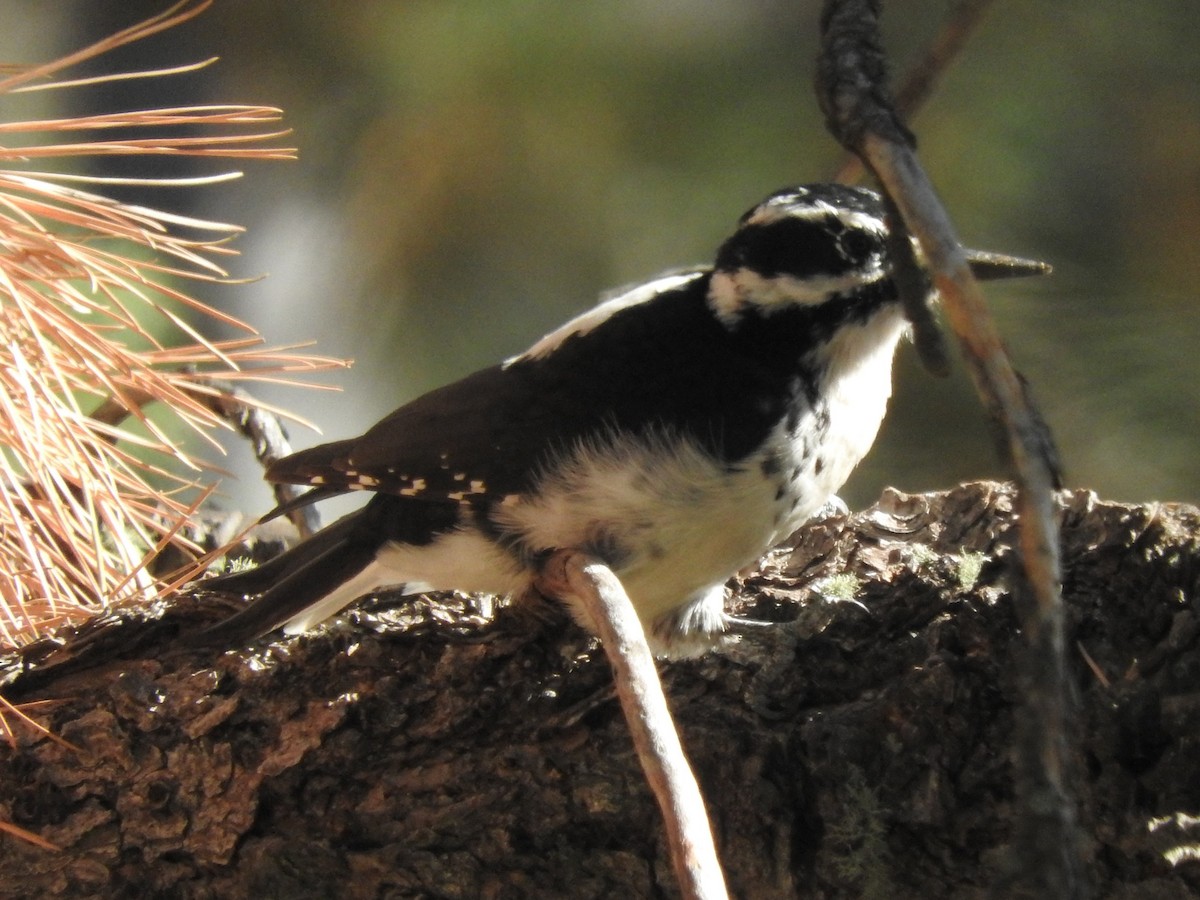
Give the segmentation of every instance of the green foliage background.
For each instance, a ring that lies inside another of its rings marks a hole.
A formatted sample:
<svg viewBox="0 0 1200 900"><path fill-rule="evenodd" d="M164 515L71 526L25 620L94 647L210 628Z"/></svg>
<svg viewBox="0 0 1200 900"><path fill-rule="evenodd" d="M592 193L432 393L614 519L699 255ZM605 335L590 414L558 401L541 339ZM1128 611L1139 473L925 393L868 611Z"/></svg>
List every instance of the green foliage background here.
<svg viewBox="0 0 1200 900"><path fill-rule="evenodd" d="M734 0L396 0L219 0L211 11L142 50L159 64L220 54L219 66L176 83L187 98L275 103L286 108L301 154L300 163L256 167L243 183L205 193L208 213L249 225L240 273L270 272L265 282L214 296L261 326L272 341L317 337L320 351L357 358L343 396L280 398L305 408L332 439L357 431L407 398L519 350L609 289L674 266L706 261L741 212L777 186L829 177L841 155L824 130L811 89L819 4ZM1200 258L1200 6L1193 1L1000 0L914 123L924 160L970 245L1043 257L1057 266L1052 279L988 287L999 321L1061 444L1070 482L1120 500L1200 500L1200 384L1198 291ZM962 366L947 382L925 375L905 348L897 374L894 407L875 450L845 492L853 504L870 500L884 483L915 491L1002 473ZM100 0L46 3L0 0L5 21L68 47L164 5ZM903 72L935 30L948 3L889 0L884 5L895 72ZM177 102L162 86L156 102Z"/></svg>

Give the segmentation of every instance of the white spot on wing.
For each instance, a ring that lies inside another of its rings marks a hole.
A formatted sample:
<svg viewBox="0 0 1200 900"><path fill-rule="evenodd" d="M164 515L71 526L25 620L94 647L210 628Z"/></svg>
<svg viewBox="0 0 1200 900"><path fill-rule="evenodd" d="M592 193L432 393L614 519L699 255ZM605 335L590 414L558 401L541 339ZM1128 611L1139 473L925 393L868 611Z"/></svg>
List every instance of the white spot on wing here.
<svg viewBox="0 0 1200 900"><path fill-rule="evenodd" d="M402 496L415 497L426 491L427 487L426 479L422 478L417 478L412 480L409 486L400 489L396 492Z"/></svg>

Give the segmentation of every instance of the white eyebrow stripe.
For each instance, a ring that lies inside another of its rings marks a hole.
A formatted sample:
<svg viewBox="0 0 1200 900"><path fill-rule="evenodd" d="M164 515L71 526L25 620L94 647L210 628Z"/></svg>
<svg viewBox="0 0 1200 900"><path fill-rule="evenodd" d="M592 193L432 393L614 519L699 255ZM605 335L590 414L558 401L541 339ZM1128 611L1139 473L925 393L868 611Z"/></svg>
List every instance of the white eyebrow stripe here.
<svg viewBox="0 0 1200 900"><path fill-rule="evenodd" d="M740 269L729 272L715 271L709 288L708 303L718 318L727 325L733 323L746 308L753 306L766 313L795 304L816 305L826 302L835 294L851 292L882 280L886 275L882 257L876 257L867 267L842 274L801 279L786 275L764 277L747 269Z"/></svg>
<svg viewBox="0 0 1200 900"><path fill-rule="evenodd" d="M887 231L885 223L877 216L863 211L848 209L831 204L823 200L817 200L794 198L777 198L761 205L746 220L742 227L749 225L765 225L788 218L819 221L831 217L837 219L850 230L863 230L879 236L885 236Z"/></svg>

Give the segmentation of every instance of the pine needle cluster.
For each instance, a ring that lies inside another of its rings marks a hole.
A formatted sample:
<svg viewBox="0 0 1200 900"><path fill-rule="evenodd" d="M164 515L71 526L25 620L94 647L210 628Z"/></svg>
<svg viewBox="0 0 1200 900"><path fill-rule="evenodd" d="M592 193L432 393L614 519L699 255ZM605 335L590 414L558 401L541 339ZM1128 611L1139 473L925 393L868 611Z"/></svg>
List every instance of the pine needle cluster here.
<svg viewBox="0 0 1200 900"><path fill-rule="evenodd" d="M212 443L215 428L227 427L218 410L231 385L253 380L291 381L341 362L305 354L302 347L267 347L251 326L192 297L188 282L236 283L222 263L237 252L229 244L241 228L112 199L104 193L111 185L198 186L239 177L239 171L191 178L108 178L70 172L68 158L95 156L196 156L240 160L293 159L277 108L242 105L171 107L27 121L3 121L3 98L22 92L76 90L116 79L164 79L208 65L212 60L170 68L71 79L70 69L118 47L178 25L205 10L212 0L183 0L162 13L54 62L0 72L0 647L15 647L116 604L156 597L199 574L206 562L183 529L210 491L211 474L191 446L196 435ZM152 576L150 562L169 544L184 549L195 562L168 576ZM208 339L218 328L233 338Z"/></svg>

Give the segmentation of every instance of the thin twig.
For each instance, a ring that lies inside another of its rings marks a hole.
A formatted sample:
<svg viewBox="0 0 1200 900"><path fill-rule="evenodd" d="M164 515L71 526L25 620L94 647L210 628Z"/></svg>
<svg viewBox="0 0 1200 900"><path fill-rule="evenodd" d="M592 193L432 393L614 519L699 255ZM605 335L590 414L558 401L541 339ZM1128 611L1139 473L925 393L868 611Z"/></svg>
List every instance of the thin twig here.
<svg viewBox="0 0 1200 900"><path fill-rule="evenodd" d="M913 139L888 98L885 61L878 30L879 0L828 0L822 16L823 39L818 78L818 96L834 137L863 159L898 209L908 230L917 238L978 391L990 415L1005 429L1005 454L1012 462L1018 486L1019 546L1025 580L1014 593L1031 597L1033 603L1017 603L1027 644L1019 671L1025 691L1025 711L1018 721L1016 778L1025 824L1017 839L1020 890L1031 890L1044 896L1075 897L1082 893L1078 871L1076 816L1067 783L1067 743L1068 695L1060 586L1061 569L1053 497L1059 478L1052 440L1025 384L1012 367L953 228L913 150Z"/></svg>
<svg viewBox="0 0 1200 900"><path fill-rule="evenodd" d="M265 470L274 462L291 453L291 447L281 421L277 415L259 405L244 391L231 385L223 385L220 393L210 396L208 402L212 409L233 425L250 440L256 457ZM303 540L322 528L316 505L308 504L299 506L289 506L286 516L296 527ZM302 488L289 484L276 483L271 486L278 506L288 505L303 493Z"/></svg>
<svg viewBox="0 0 1200 900"><path fill-rule="evenodd" d="M587 610L611 664L616 687L641 765L662 812L675 873L684 898L727 898L727 893L703 800L680 743L639 618L617 577L602 563L577 551L561 550L552 555L542 567L537 588L548 596L577 598Z"/></svg>
<svg viewBox="0 0 1200 900"><path fill-rule="evenodd" d="M256 459L265 470L274 462L292 453L286 431L278 415L257 402L245 391L231 384L209 380L204 391L188 392L199 402L233 427L250 441ZM121 399L109 398L91 413L92 420L114 427L145 404L160 399L146 391L133 394L128 393ZM319 513L314 505L291 507L286 514L304 539L321 528ZM295 500L302 492L300 488L287 484L276 484L272 486L277 505L284 506Z"/></svg>
<svg viewBox="0 0 1200 900"><path fill-rule="evenodd" d="M947 377L951 370L948 355L942 333L937 324L929 293L927 276L917 260L912 248L911 238L903 217L886 191L884 196L890 227L887 237L888 252L893 264L892 276L904 307L906 317L912 325L914 345L925 370L938 377Z"/></svg>
<svg viewBox="0 0 1200 900"><path fill-rule="evenodd" d="M7 821L0 820L0 832L6 833L46 850L56 852L61 852L63 848L27 830Z"/></svg>
<svg viewBox="0 0 1200 900"><path fill-rule="evenodd" d="M924 53L900 80L893 99L894 110L906 121L911 121L917 111L930 95L939 77L943 75L960 54L968 39L980 23L992 0L959 0L948 12L937 33L926 47ZM830 180L847 184L857 182L864 174L864 164L856 153L848 152Z"/></svg>

